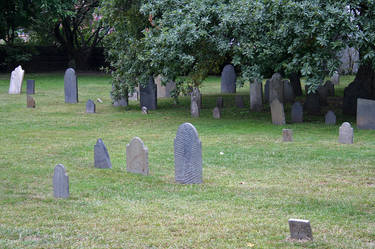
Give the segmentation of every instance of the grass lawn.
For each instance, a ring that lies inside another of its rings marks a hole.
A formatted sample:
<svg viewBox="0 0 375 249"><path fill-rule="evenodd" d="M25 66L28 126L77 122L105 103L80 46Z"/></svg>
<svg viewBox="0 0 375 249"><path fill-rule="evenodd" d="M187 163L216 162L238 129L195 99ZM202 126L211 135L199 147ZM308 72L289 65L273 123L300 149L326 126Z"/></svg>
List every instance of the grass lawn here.
<svg viewBox="0 0 375 249"><path fill-rule="evenodd" d="M375 248L375 131L356 130L354 117L344 117L336 104L338 126L324 126L324 116L306 116L304 124L271 125L270 112L256 113L234 108L234 95L225 95L221 120L212 119L212 110L220 93L220 78L209 77L202 88L204 108L199 119L190 118L189 99L183 96L179 105L175 106L172 99L163 99L158 102L159 109L143 116L137 102L131 102L128 110L111 106L109 92L111 88L108 75L79 75L79 104L64 104L63 73L50 74L26 74L25 79L36 79L36 109L26 108L25 81L22 95L8 95L9 75L0 75L0 248ZM174 182L173 142L178 126L188 121L197 128L203 147L203 185L181 185ZM150 175L146 177L126 172L125 147L135 135L140 137L148 148ZM53 199L52 178L54 166L60 163L66 167L70 180L70 199ZM313 230L314 242L298 242L289 240L288 218L309 219ZM111 170L94 169L93 164L93 148L98 138L102 138L108 149L113 166ZM351 121L355 132L353 145L338 144L338 129L343 121ZM89 99L103 99L104 104L96 103L97 114L85 114L85 103ZM281 143L282 128L293 128L294 143ZM342 96L344 88L354 77L343 77L336 93ZM248 100L248 85L238 91ZM290 121L290 106L287 106L287 121Z"/></svg>

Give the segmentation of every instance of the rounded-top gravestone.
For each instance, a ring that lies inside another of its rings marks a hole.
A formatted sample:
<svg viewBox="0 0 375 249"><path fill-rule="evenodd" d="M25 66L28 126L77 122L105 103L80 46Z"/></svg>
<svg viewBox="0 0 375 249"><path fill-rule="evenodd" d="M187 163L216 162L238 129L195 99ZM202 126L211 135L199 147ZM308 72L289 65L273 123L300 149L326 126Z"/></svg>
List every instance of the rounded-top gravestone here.
<svg viewBox="0 0 375 249"><path fill-rule="evenodd" d="M353 144L353 129L350 124L351 123L345 122L340 126L339 131L339 143L344 144Z"/></svg>
<svg viewBox="0 0 375 249"><path fill-rule="evenodd" d="M95 168L112 168L112 164L111 163L109 154L107 149L102 139L98 139L97 142L94 147L94 164Z"/></svg>
<svg viewBox="0 0 375 249"><path fill-rule="evenodd" d="M325 124L330 125L335 125L336 123L336 116L333 111L330 110L326 113L325 118Z"/></svg>
<svg viewBox="0 0 375 249"><path fill-rule="evenodd" d="M292 123L302 123L303 121L303 107L300 102L296 102L292 105L291 114L291 119Z"/></svg>
<svg viewBox="0 0 375 249"><path fill-rule="evenodd" d="M74 69L73 68L69 68L65 71L64 80L64 85L65 99L65 103L78 103L78 88L77 77Z"/></svg>
<svg viewBox="0 0 375 249"><path fill-rule="evenodd" d="M96 113L96 106L94 102L95 101L93 101L90 99L89 99L86 104L86 113Z"/></svg>
<svg viewBox="0 0 375 249"><path fill-rule="evenodd" d="M61 164L59 164L54 167L53 183L54 197L57 198L68 198L69 196L69 178L66 172L65 167Z"/></svg>
<svg viewBox="0 0 375 249"><path fill-rule="evenodd" d="M157 109L157 87L155 83L154 82L154 78L150 76L149 80L146 85L140 85L140 107L142 108L143 106L147 107L148 110L153 110Z"/></svg>
<svg viewBox="0 0 375 249"><path fill-rule="evenodd" d="M221 93L235 93L236 91L236 75L235 71L234 66L229 64L224 67L221 76Z"/></svg>
<svg viewBox="0 0 375 249"><path fill-rule="evenodd" d="M138 137L136 137L132 139L130 143L126 145L126 168L128 172L141 174L146 175L150 174L149 173L148 156L148 149L144 144L142 140Z"/></svg>
<svg viewBox="0 0 375 249"><path fill-rule="evenodd" d="M269 103L272 103L274 99L278 99L280 103L284 103L284 84L281 75L278 73L274 73L276 74L273 74L269 84Z"/></svg>

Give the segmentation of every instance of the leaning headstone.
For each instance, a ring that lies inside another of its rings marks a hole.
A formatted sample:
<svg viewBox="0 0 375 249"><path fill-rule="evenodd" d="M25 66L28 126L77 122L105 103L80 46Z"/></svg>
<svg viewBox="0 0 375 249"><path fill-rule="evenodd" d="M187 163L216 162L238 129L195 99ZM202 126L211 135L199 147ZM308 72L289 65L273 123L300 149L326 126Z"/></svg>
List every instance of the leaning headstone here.
<svg viewBox="0 0 375 249"><path fill-rule="evenodd" d="M291 114L291 119L292 123L302 123L303 121L303 107L300 102L296 102L292 105Z"/></svg>
<svg viewBox="0 0 375 249"><path fill-rule="evenodd" d="M310 114L315 115L319 115L321 110L320 101L320 97L318 93L316 91L315 93L311 93L307 95L306 100L304 104L304 110L305 110Z"/></svg>
<svg viewBox="0 0 375 249"><path fill-rule="evenodd" d="M222 118L221 117L221 115L219 107L215 107L213 110L213 118L218 119Z"/></svg>
<svg viewBox="0 0 375 249"><path fill-rule="evenodd" d="M192 101L191 104L191 116L195 118L199 117L200 115L200 111L198 105L196 101Z"/></svg>
<svg viewBox="0 0 375 249"><path fill-rule="evenodd" d="M221 76L221 93L236 93L236 75L235 70L233 66L229 64L224 67Z"/></svg>
<svg viewBox="0 0 375 249"><path fill-rule="evenodd" d="M218 97L216 102L216 106L219 108L224 108L224 102L223 97Z"/></svg>
<svg viewBox="0 0 375 249"><path fill-rule="evenodd" d="M274 73L270 81L269 90L269 101L271 104L274 99L278 99L280 103L284 103L284 86L282 78L280 74L278 73Z"/></svg>
<svg viewBox="0 0 375 249"><path fill-rule="evenodd" d="M292 140L293 133L292 129L284 129L282 130L283 142L292 142L293 138Z"/></svg>
<svg viewBox="0 0 375 249"><path fill-rule="evenodd" d="M321 106L327 106L328 104L327 99L329 95L328 88L327 88L324 86L319 86L317 90L317 91L319 95L319 102Z"/></svg>
<svg viewBox="0 0 375 249"><path fill-rule="evenodd" d="M174 150L175 172L175 181L179 183L186 184L202 183L202 146L200 141L198 135L196 128L190 123L185 123L180 125L177 132L176 137L174 140Z"/></svg>
<svg viewBox="0 0 375 249"><path fill-rule="evenodd" d="M283 104L279 102L280 101L276 98L271 102L271 106L270 104L271 109L272 123L275 125L284 125L285 123L285 116Z"/></svg>
<svg viewBox="0 0 375 249"><path fill-rule="evenodd" d="M147 107L144 106L140 109L142 110L142 114L148 114L148 110Z"/></svg>
<svg viewBox="0 0 375 249"><path fill-rule="evenodd" d="M96 106L94 102L95 101L93 101L90 99L89 99L86 104L86 113L95 113L96 111Z"/></svg>
<svg viewBox="0 0 375 249"><path fill-rule="evenodd" d="M78 103L78 90L77 77L75 72L73 68L69 68L65 71L64 80L64 85L65 99L65 103Z"/></svg>
<svg viewBox="0 0 375 249"><path fill-rule="evenodd" d="M137 137L136 137L132 139L130 143L126 145L126 167L127 171L133 173L137 173L145 175L149 175L148 154L148 150L141 139Z"/></svg>
<svg viewBox="0 0 375 249"><path fill-rule="evenodd" d="M20 65L13 71L12 70L10 81L9 94L20 94L21 92L24 75L25 72Z"/></svg>
<svg viewBox="0 0 375 249"><path fill-rule="evenodd" d="M27 95L27 107L30 108L35 108L35 101L32 96Z"/></svg>
<svg viewBox="0 0 375 249"><path fill-rule="evenodd" d="M353 129L350 124L351 123L345 122L340 126L339 131L339 143L344 144L353 144Z"/></svg>
<svg viewBox="0 0 375 249"><path fill-rule="evenodd" d="M313 240L312 232L309 220L294 219L290 219L288 220L290 231L290 237L291 239L300 240Z"/></svg>
<svg viewBox="0 0 375 249"><path fill-rule="evenodd" d="M266 80L265 86L264 89L265 95L264 93L265 103L269 103L269 90L270 80Z"/></svg>
<svg viewBox="0 0 375 249"><path fill-rule="evenodd" d="M283 89L284 101L287 102L293 103L295 99L295 96L293 88L289 80L283 80Z"/></svg>
<svg viewBox="0 0 375 249"><path fill-rule="evenodd" d="M57 198L68 198L69 196L69 178L66 172L65 167L61 164L59 164L54 167L53 183L54 197Z"/></svg>
<svg viewBox="0 0 375 249"><path fill-rule="evenodd" d="M335 85L339 85L340 81L340 76L338 72L334 72L333 76L331 78L331 82Z"/></svg>
<svg viewBox="0 0 375 249"><path fill-rule="evenodd" d="M202 99L200 91L198 87L194 87L191 93L191 102L195 102L194 101L197 103L199 110L201 109L202 105Z"/></svg>
<svg viewBox="0 0 375 249"><path fill-rule="evenodd" d="M35 80L27 80L27 93L28 95L35 94Z"/></svg>
<svg viewBox="0 0 375 249"><path fill-rule="evenodd" d="M375 129L375 101L373 100L358 98L357 101L357 116L356 120L358 129Z"/></svg>
<svg viewBox="0 0 375 249"><path fill-rule="evenodd" d="M325 118L325 124L328 125L336 125L336 116L333 111L330 110L326 113Z"/></svg>
<svg viewBox="0 0 375 249"><path fill-rule="evenodd" d="M245 106L243 99L244 98L240 95L236 95L235 98L235 103L237 108L244 108Z"/></svg>
<svg viewBox="0 0 375 249"><path fill-rule="evenodd" d="M250 83L250 110L258 112L262 111L263 107L262 98L262 83L260 80L256 80L252 83ZM269 82L268 80L267 82Z"/></svg>
<svg viewBox="0 0 375 249"><path fill-rule="evenodd" d="M109 154L107 149L105 145L102 140L103 139L98 139L96 144L94 146L94 167L97 168L112 168L112 164L111 163Z"/></svg>
<svg viewBox="0 0 375 249"><path fill-rule="evenodd" d="M152 77L150 77L148 82L146 86L140 85L140 106L143 107L143 106L147 107L148 110L153 110L157 109L157 88L155 84L154 83L154 78Z"/></svg>
<svg viewBox="0 0 375 249"><path fill-rule="evenodd" d="M331 81L328 80L328 82L327 80L324 86L327 90L328 92L328 96L335 96L335 92L334 85Z"/></svg>

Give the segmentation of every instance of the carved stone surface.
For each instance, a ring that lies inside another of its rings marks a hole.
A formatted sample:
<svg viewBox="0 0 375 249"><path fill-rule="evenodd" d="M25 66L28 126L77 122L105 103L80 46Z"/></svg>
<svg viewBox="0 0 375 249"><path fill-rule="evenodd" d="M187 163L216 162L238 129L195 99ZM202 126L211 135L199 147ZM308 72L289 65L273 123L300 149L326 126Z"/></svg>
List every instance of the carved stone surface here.
<svg viewBox="0 0 375 249"><path fill-rule="evenodd" d="M213 110L213 118L218 119L222 118L221 117L221 115L219 107L215 107Z"/></svg>
<svg viewBox="0 0 375 249"><path fill-rule="evenodd" d="M150 77L147 85L145 86L140 85L140 107L144 107L143 106L147 107L148 110L153 110L157 109L157 88L155 84L154 85L154 81L153 77Z"/></svg>
<svg viewBox="0 0 375 249"><path fill-rule="evenodd" d="M263 107L262 98L262 83L260 80L256 80L252 83L250 83L250 110L258 112L262 111Z"/></svg>
<svg viewBox="0 0 375 249"><path fill-rule="evenodd" d="M272 102L270 106L271 108L272 123L275 125L284 125L285 123L285 116L283 104L279 102L279 101L276 97Z"/></svg>
<svg viewBox="0 0 375 249"><path fill-rule="evenodd" d="M202 146L200 141L198 135L196 128L190 123L185 123L179 126L174 143L175 175L175 179L177 183L187 184L202 183Z"/></svg>
<svg viewBox="0 0 375 249"><path fill-rule="evenodd" d="M36 104L35 105L35 101L32 96L27 95L27 107L30 108L35 108Z"/></svg>
<svg viewBox="0 0 375 249"><path fill-rule="evenodd" d="M195 118L199 117L200 115L200 111L198 105L196 101L192 101L191 104L191 116Z"/></svg>
<svg viewBox="0 0 375 249"><path fill-rule="evenodd" d="M303 107L300 102L296 102L292 105L291 114L291 119L292 123L302 123L303 121Z"/></svg>
<svg viewBox="0 0 375 249"><path fill-rule="evenodd" d="M356 121L358 129L375 129L375 101L373 100L358 98L357 101L357 116Z"/></svg>
<svg viewBox="0 0 375 249"><path fill-rule="evenodd" d="M283 129L282 132L283 138L283 142L292 142L293 140L293 133L292 129Z"/></svg>
<svg viewBox="0 0 375 249"><path fill-rule="evenodd" d="M148 150L141 139L138 137L134 137L131 141L126 147L126 168L128 172L141 174L145 175L149 175L148 154Z"/></svg>
<svg viewBox="0 0 375 249"><path fill-rule="evenodd" d="M325 124L328 125L336 125L336 116L333 111L330 110L326 113L325 118Z"/></svg>
<svg viewBox="0 0 375 249"><path fill-rule="evenodd" d="M103 139L98 139L97 142L94 147L94 164L95 168L112 168L112 164L111 163L109 154L107 149L105 145L102 140Z"/></svg>
<svg viewBox="0 0 375 249"><path fill-rule="evenodd" d="M271 104L274 99L278 99L280 103L284 103L284 86L282 78L280 74L279 73L275 73L270 80L269 91L269 101Z"/></svg>
<svg viewBox="0 0 375 249"><path fill-rule="evenodd" d="M351 123L345 122L340 126L339 131L339 143L346 144L353 144L353 129L350 124Z"/></svg>
<svg viewBox="0 0 375 249"><path fill-rule="evenodd" d="M12 70L10 81L9 94L20 94L21 92L24 75L25 72L20 65L13 71Z"/></svg>
<svg viewBox="0 0 375 249"><path fill-rule="evenodd" d="M202 97L200 91L198 87L194 87L191 93L191 102L195 101L197 103L199 110L201 109L202 105Z"/></svg>
<svg viewBox="0 0 375 249"><path fill-rule="evenodd" d="M89 99L86 104L86 113L95 113L96 111L96 106L94 102L95 101L93 101L90 99Z"/></svg>
<svg viewBox="0 0 375 249"><path fill-rule="evenodd" d="M68 198L69 196L69 178L66 172L65 167L61 164L59 164L54 167L53 183L54 197L57 198Z"/></svg>
<svg viewBox="0 0 375 249"><path fill-rule="evenodd" d="M223 97L218 97L216 102L216 106L219 108L224 108L224 102Z"/></svg>
<svg viewBox="0 0 375 249"><path fill-rule="evenodd" d="M290 231L290 233L291 239L302 240L313 240L312 232L309 220L294 219L290 219L288 220Z"/></svg>
<svg viewBox="0 0 375 249"><path fill-rule="evenodd" d="M234 67L231 65L226 65L223 69L221 76L221 93L236 93L236 75Z"/></svg>
<svg viewBox="0 0 375 249"><path fill-rule="evenodd" d="M75 72L73 68L69 68L65 71L64 80L64 85L65 99L65 103L78 103L78 88L77 77Z"/></svg>
<svg viewBox="0 0 375 249"><path fill-rule="evenodd" d="M287 102L293 103L295 100L295 96L293 88L289 80L283 80L283 89L284 101Z"/></svg>
<svg viewBox="0 0 375 249"><path fill-rule="evenodd" d="M28 95L35 94L35 80L27 80L27 93Z"/></svg>
<svg viewBox="0 0 375 249"><path fill-rule="evenodd" d="M244 98L240 95L236 95L235 98L235 103L237 108L244 108L245 106L243 99Z"/></svg>

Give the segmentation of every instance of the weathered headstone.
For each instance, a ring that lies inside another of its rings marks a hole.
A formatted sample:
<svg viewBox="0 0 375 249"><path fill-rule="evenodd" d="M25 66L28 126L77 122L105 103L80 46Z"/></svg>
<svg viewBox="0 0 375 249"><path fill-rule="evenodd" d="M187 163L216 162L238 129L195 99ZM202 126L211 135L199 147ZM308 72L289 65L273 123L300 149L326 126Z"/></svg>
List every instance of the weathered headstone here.
<svg viewBox="0 0 375 249"><path fill-rule="evenodd" d="M164 86L162 83L162 77L163 76L159 75L154 79L157 87L157 98L166 98L171 97L171 91L173 91L176 87L176 86L175 82L170 81Z"/></svg>
<svg viewBox="0 0 375 249"><path fill-rule="evenodd" d="M328 125L335 125L336 123L336 116L333 111L330 110L326 113L325 118L325 124Z"/></svg>
<svg viewBox="0 0 375 249"><path fill-rule="evenodd" d="M35 101L32 96L27 95L27 107L30 108L35 108L36 104L35 105Z"/></svg>
<svg viewBox="0 0 375 249"><path fill-rule="evenodd" d="M148 114L148 110L147 107L144 106L140 109L142 110L142 114Z"/></svg>
<svg viewBox="0 0 375 249"><path fill-rule="evenodd" d="M266 80L265 86L264 89L265 95L264 93L265 103L269 103L269 94L270 84L270 80Z"/></svg>
<svg viewBox="0 0 375 249"><path fill-rule="evenodd" d="M296 102L292 105L291 114L291 119L292 123L302 123L303 121L303 107L300 102Z"/></svg>
<svg viewBox="0 0 375 249"><path fill-rule="evenodd" d="M235 98L235 103L237 108L244 108L245 106L243 99L244 98L240 95L236 95Z"/></svg>
<svg viewBox="0 0 375 249"><path fill-rule="evenodd" d="M327 80L324 86L324 88L325 86L328 92L328 96L335 96L335 92L334 85L331 81Z"/></svg>
<svg viewBox="0 0 375 249"><path fill-rule="evenodd" d="M132 93L131 90L128 94L128 100L130 100L137 101L139 97L139 87L135 87Z"/></svg>
<svg viewBox="0 0 375 249"><path fill-rule="evenodd" d="M290 219L288 220L290 231L290 235L291 239L300 240L313 240L312 232L309 220L294 219Z"/></svg>
<svg viewBox="0 0 375 249"><path fill-rule="evenodd" d="M284 101L287 102L293 103L295 100L295 96L294 91L291 84L289 80L283 80L283 89Z"/></svg>
<svg viewBox="0 0 375 249"><path fill-rule="evenodd" d="M215 107L213 110L213 118L218 119L222 118L221 117L221 115L219 107Z"/></svg>
<svg viewBox="0 0 375 249"><path fill-rule="evenodd" d="M271 106L271 109L272 123L276 125L284 125L285 123L285 116L283 104L279 102L279 101L276 97L271 103L270 108Z"/></svg>
<svg viewBox="0 0 375 249"><path fill-rule="evenodd" d="M199 117L200 115L200 111L198 105L196 101L192 101L191 104L191 116L195 118Z"/></svg>
<svg viewBox="0 0 375 249"><path fill-rule="evenodd" d="M20 65L13 71L12 70L10 81L9 94L20 94L21 92L24 75L25 72Z"/></svg>
<svg viewBox="0 0 375 249"><path fill-rule="evenodd" d="M68 198L69 196L69 178L66 172L65 167L61 164L59 164L54 167L53 183L54 197L57 198Z"/></svg>
<svg viewBox="0 0 375 249"><path fill-rule="evenodd" d="M290 76L290 82L292 86L295 96L302 96L302 90L301 86L300 77L298 73L292 73Z"/></svg>
<svg viewBox="0 0 375 249"><path fill-rule="evenodd" d="M234 66L229 64L224 67L222 72L221 75L221 93L236 93L236 75L235 71Z"/></svg>
<svg viewBox="0 0 375 249"><path fill-rule="evenodd" d="M112 168L112 164L111 163L109 154L107 149L105 145L102 140L103 139L98 139L97 142L94 147L94 164L95 168Z"/></svg>
<svg viewBox="0 0 375 249"><path fill-rule="evenodd" d="M269 101L271 104L274 99L278 99L280 103L284 103L284 86L282 78L280 74L279 73L275 73L270 80L269 91Z"/></svg>
<svg viewBox="0 0 375 249"><path fill-rule="evenodd" d="M317 91L319 95L319 102L321 106L327 106L328 104L327 99L329 95L328 88L327 88L324 86L319 86L317 90Z"/></svg>
<svg viewBox="0 0 375 249"><path fill-rule="evenodd" d="M223 97L218 97L216 102L216 106L219 108L224 108L224 102Z"/></svg>
<svg viewBox="0 0 375 249"><path fill-rule="evenodd" d="M78 103L78 90L77 77L75 72L73 68L69 68L65 71L64 80L64 85L65 99L65 103Z"/></svg>
<svg viewBox="0 0 375 249"><path fill-rule="evenodd" d="M292 135L293 137L293 133L292 129L284 129L282 130L283 142L292 142L293 140Z"/></svg>
<svg viewBox="0 0 375 249"><path fill-rule="evenodd" d="M143 107L143 106L147 107L148 110L153 110L157 109L157 88L155 84L154 85L154 81L153 77L150 77L150 78L147 85L146 86L140 85L140 106Z"/></svg>
<svg viewBox="0 0 375 249"><path fill-rule="evenodd" d="M27 95L35 94L35 80L27 80Z"/></svg>
<svg viewBox="0 0 375 249"><path fill-rule="evenodd" d="M141 139L138 137L136 137L132 139L130 143L126 145L126 167L127 171L133 173L137 173L145 175L149 175L148 154L148 150Z"/></svg>
<svg viewBox="0 0 375 249"><path fill-rule="evenodd" d="M95 101L93 101L90 99L89 99L86 104L86 113L95 113L96 111L96 106L94 102Z"/></svg>
<svg viewBox="0 0 375 249"><path fill-rule="evenodd" d="M117 106L126 107L128 106L128 100L124 97L123 96L120 100L116 100L113 102L113 106L119 107Z"/></svg>
<svg viewBox="0 0 375 249"><path fill-rule="evenodd" d="M250 83L250 110L258 112L262 111L263 107L262 98L262 83L260 80L256 80L252 83Z"/></svg>
<svg viewBox="0 0 375 249"><path fill-rule="evenodd" d="M174 150L175 172L175 181L179 183L186 184L202 183L202 146L200 141L198 135L196 128L190 123L185 123L180 125L177 132L176 137L174 140Z"/></svg>
<svg viewBox="0 0 375 249"><path fill-rule="evenodd" d="M353 144L353 129L350 124L351 123L345 122L340 126L339 131L339 143L344 144Z"/></svg>
<svg viewBox="0 0 375 249"><path fill-rule="evenodd" d="M358 129L375 129L375 101L373 100L358 98L357 101L357 116L356 120Z"/></svg>
<svg viewBox="0 0 375 249"><path fill-rule="evenodd" d="M191 102L195 102L194 101L197 103L199 110L201 109L202 105L202 97L200 91L198 87L193 87L193 89L191 93Z"/></svg>
<svg viewBox="0 0 375 249"><path fill-rule="evenodd" d="M340 76L338 72L334 72L333 76L331 78L331 82L335 85L339 85L340 81Z"/></svg>
<svg viewBox="0 0 375 249"><path fill-rule="evenodd" d="M316 91L315 93L311 93L307 95L306 100L304 104L304 110L305 110L310 114L315 115L319 115L321 110L320 102L320 98L318 93Z"/></svg>

